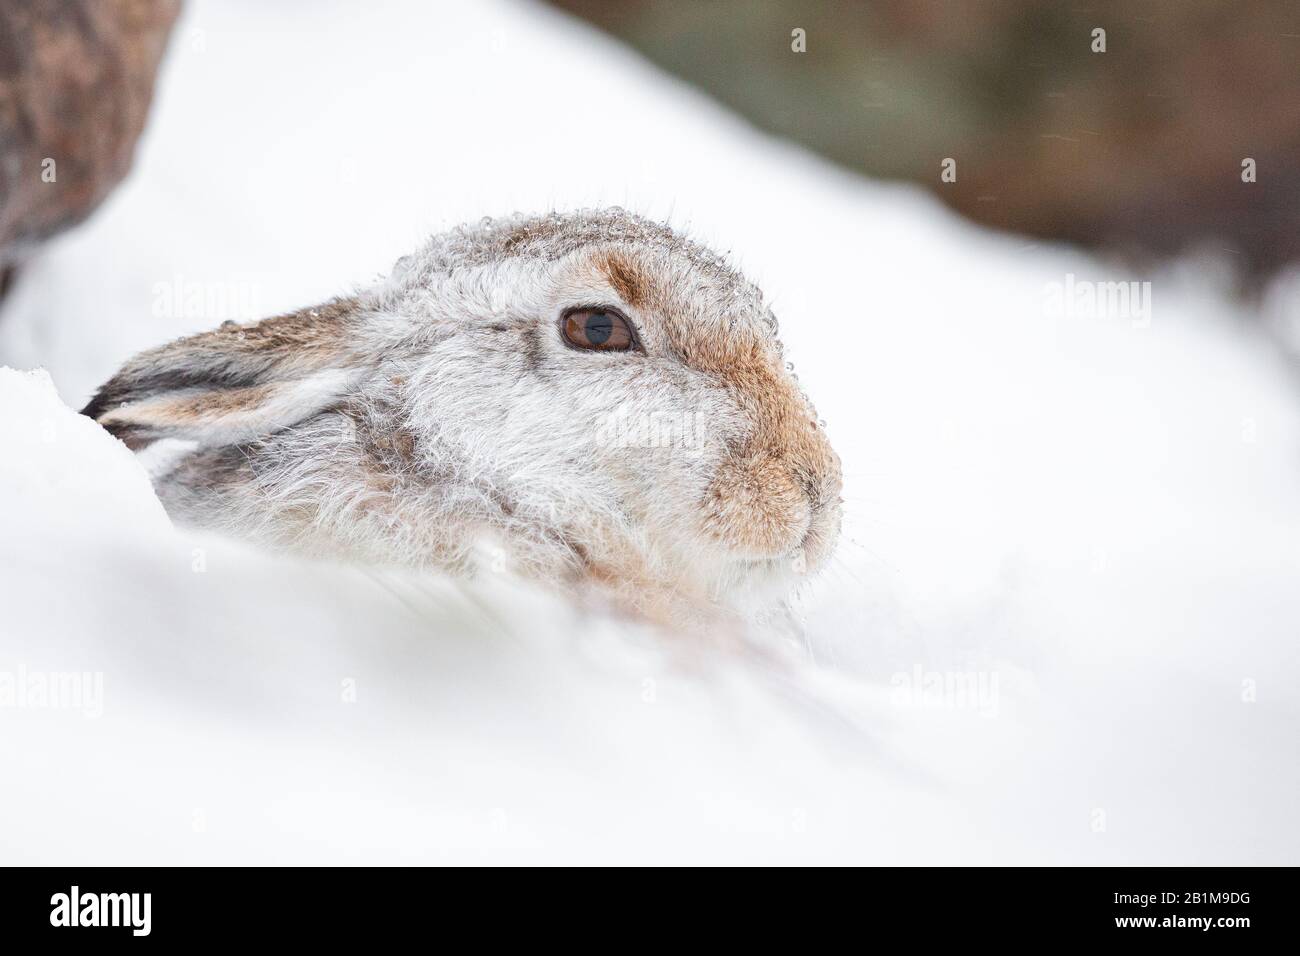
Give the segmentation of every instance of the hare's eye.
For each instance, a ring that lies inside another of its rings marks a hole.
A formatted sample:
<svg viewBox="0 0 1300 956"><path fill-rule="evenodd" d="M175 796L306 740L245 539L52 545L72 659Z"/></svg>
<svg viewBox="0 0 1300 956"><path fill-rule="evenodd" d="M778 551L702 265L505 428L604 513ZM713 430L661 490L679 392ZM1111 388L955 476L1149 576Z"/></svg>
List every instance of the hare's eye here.
<svg viewBox="0 0 1300 956"><path fill-rule="evenodd" d="M561 318L560 325L562 336L569 345L577 349L605 351L627 351L637 347L637 340L631 322L618 312L607 308L578 308L566 311Z"/></svg>

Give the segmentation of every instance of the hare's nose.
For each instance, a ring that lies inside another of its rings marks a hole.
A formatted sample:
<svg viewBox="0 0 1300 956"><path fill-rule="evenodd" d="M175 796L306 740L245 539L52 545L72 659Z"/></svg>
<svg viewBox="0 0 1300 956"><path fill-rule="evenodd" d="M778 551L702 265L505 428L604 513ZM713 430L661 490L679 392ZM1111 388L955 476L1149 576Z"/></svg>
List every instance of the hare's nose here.
<svg viewBox="0 0 1300 956"><path fill-rule="evenodd" d="M814 422L810 439L801 451L799 463L792 471L792 477L807 498L814 513L820 512L838 504L842 490L842 482L840 461L820 427Z"/></svg>
<svg viewBox="0 0 1300 956"><path fill-rule="evenodd" d="M837 476L808 489L810 508L808 523L796 551L804 561L806 570L821 566L838 543L842 518L841 484Z"/></svg>

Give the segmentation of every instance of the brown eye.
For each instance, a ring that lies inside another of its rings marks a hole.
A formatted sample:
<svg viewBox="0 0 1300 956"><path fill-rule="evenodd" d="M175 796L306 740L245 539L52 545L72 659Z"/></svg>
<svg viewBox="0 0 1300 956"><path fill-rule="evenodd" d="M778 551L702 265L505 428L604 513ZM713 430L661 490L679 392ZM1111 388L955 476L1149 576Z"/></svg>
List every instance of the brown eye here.
<svg viewBox="0 0 1300 956"><path fill-rule="evenodd" d="M627 351L637 347L638 343L631 322L614 310L602 308L580 308L567 311L561 318L560 326L563 337L570 346L578 349L604 351Z"/></svg>

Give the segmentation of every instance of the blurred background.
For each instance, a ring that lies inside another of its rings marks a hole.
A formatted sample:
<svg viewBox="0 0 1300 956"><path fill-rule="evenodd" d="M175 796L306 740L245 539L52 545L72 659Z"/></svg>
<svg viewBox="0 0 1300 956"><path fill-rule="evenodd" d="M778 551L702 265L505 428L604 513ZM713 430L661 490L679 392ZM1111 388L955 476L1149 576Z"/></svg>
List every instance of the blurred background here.
<svg viewBox="0 0 1300 956"><path fill-rule="evenodd" d="M917 183L974 222L1043 239L1062 239L1121 254L1136 264L1185 252L1223 257L1242 291L1251 291L1300 255L1300 6L1295 3L1163 0L1047 2L1032 0L550 0L627 42L657 64L698 86L763 129L789 137L854 170L876 177ZM956 181L941 181L941 163L956 159ZM1242 181L1245 159L1255 160L1255 181Z"/></svg>
<svg viewBox="0 0 1300 956"><path fill-rule="evenodd" d="M1039 0L548 0L614 36L766 130L790 138L857 172L921 185L971 221L1035 238L1075 242L1142 266L1154 259L1190 253L1222 260L1236 290L1253 294L1300 256L1300 7L1293 3L1164 0L1051 2ZM143 126L157 70L180 0L26 0L0 3L0 266L11 265L32 245L87 215L129 168L131 149ZM50 155L64 158L56 189L23 172ZM944 160L956 161L945 182Z"/></svg>

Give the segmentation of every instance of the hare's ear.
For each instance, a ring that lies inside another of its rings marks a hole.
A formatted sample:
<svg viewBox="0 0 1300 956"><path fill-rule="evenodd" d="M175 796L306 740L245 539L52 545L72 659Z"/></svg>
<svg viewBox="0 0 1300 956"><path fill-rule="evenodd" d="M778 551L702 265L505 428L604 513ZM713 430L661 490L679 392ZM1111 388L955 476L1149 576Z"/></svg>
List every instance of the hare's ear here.
<svg viewBox="0 0 1300 956"><path fill-rule="evenodd" d="M138 354L98 391L81 413L93 418L134 450L163 438L183 439L204 447L250 441L296 424L337 402L357 382L362 369L349 357L348 338L355 305L353 300L338 300L313 309L276 317L245 326L228 323L217 329Z"/></svg>

